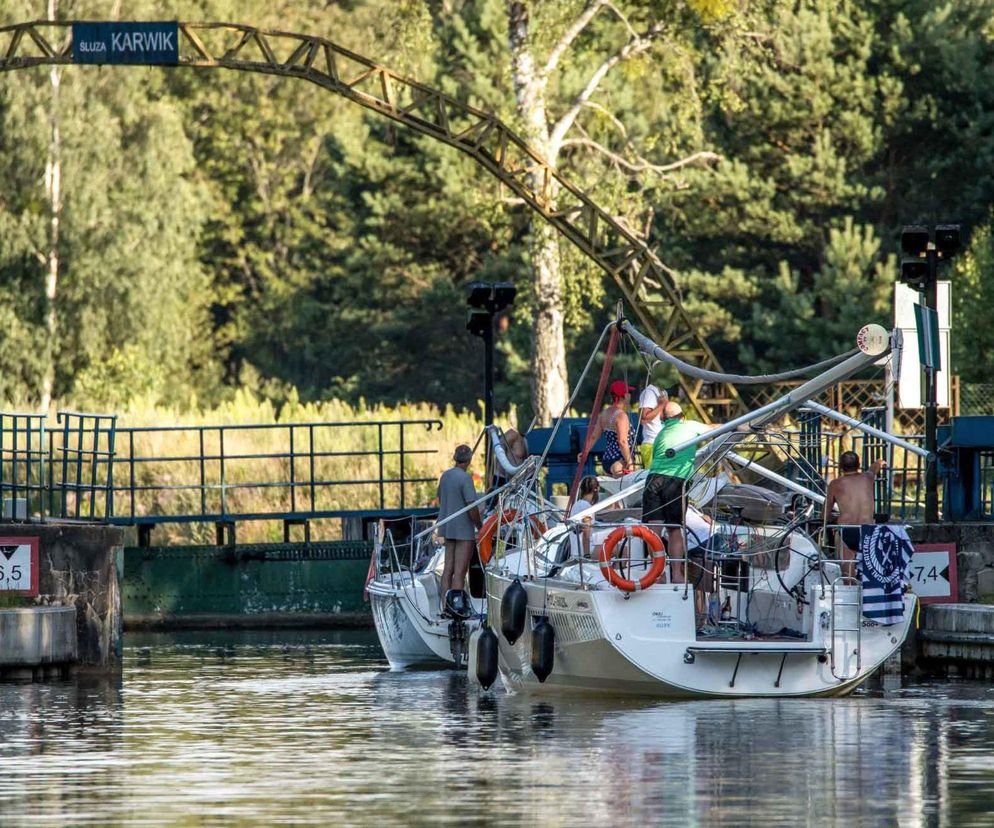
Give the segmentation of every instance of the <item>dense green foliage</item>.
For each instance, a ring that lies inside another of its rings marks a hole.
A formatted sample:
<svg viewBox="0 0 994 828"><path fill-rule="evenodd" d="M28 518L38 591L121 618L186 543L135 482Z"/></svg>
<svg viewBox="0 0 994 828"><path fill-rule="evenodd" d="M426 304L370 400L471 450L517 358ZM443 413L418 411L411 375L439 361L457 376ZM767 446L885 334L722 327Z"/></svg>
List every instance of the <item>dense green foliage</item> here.
<svg viewBox="0 0 994 828"><path fill-rule="evenodd" d="M241 386L274 399L418 400L470 407L479 396L480 342L466 334L462 284L473 279L513 279L521 297L501 341L501 405L527 406L530 302L526 207L508 202L493 180L457 153L305 83L260 75L75 67L62 70L58 105L53 105L47 68L0 75L0 398L35 404L47 366L54 365L56 398L109 407L135 396L176 406L223 400ZM954 278L956 370L975 382L994 376L994 350L987 316L994 290L990 212L994 198L994 0L752 0L617 2L629 19L603 12L574 40L550 89L550 106L561 111L627 31L666 23L654 47L611 70L580 117L559 162L564 173L634 227L646 228L663 261L678 270L687 304L728 368L791 367L847 348L858 326L890 317L899 227L910 221L961 220L973 241ZM220 0L168 4L147 0L127 6L128 17L226 20L325 36L515 122L505 0L353 0L323 8L300 3ZM572 378L619 296L613 284L564 242L561 246ZM55 337L46 326L51 203L46 196L46 164L51 157L53 112L59 124L63 183ZM585 5L579 0L534 3L536 51L544 54ZM43 18L42 3L0 0L0 23ZM121 4L79 1L61 15L95 19L111 15ZM716 162L665 167L699 152L715 153Z"/></svg>

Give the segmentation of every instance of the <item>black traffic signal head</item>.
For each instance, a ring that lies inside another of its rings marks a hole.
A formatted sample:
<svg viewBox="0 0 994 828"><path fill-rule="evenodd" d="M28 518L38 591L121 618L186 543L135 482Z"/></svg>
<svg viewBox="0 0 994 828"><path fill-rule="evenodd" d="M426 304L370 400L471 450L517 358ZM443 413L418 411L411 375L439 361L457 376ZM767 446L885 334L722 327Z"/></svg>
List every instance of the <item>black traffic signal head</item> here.
<svg viewBox="0 0 994 828"><path fill-rule="evenodd" d="M486 310L491 313L497 313L506 308L513 303L516 295L516 288L512 283L508 282L487 283L476 281L467 285L467 302L471 307Z"/></svg>
<svg viewBox="0 0 994 828"><path fill-rule="evenodd" d="M935 241L936 247L940 253L944 258L950 258L957 252L960 246L961 238L960 226L955 224L942 224L935 227Z"/></svg>
<svg viewBox="0 0 994 828"><path fill-rule="evenodd" d="M486 309L491 299L492 293L492 285L482 282L477 281L467 284L467 303L474 308Z"/></svg>
<svg viewBox="0 0 994 828"><path fill-rule="evenodd" d="M900 278L901 282L917 290L922 290L928 281L929 267L925 260L914 258L916 259L903 259L901 263Z"/></svg>
<svg viewBox="0 0 994 828"><path fill-rule="evenodd" d="M475 309L469 311L466 329L473 335L482 337L485 336L488 329L492 324L492 316L488 311Z"/></svg>
<svg viewBox="0 0 994 828"><path fill-rule="evenodd" d="M930 234L927 227L917 226L905 226L902 231L901 238L901 246L904 253L910 256L921 256L926 252L930 239ZM903 279L903 263L902 265L902 281Z"/></svg>
<svg viewBox="0 0 994 828"><path fill-rule="evenodd" d="M494 284L493 289L493 304L492 311L496 313L501 311L513 304L516 294L516 288L511 282L499 282Z"/></svg>

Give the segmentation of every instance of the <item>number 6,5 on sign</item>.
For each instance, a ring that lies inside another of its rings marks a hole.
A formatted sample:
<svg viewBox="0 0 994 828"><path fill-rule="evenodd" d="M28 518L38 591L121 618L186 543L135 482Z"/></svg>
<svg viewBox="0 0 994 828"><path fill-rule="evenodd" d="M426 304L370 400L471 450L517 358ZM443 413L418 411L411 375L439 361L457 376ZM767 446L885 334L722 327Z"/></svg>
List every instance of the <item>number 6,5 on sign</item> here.
<svg viewBox="0 0 994 828"><path fill-rule="evenodd" d="M0 594L12 594L29 597L37 596L39 591L39 539L36 537L0 538Z"/></svg>

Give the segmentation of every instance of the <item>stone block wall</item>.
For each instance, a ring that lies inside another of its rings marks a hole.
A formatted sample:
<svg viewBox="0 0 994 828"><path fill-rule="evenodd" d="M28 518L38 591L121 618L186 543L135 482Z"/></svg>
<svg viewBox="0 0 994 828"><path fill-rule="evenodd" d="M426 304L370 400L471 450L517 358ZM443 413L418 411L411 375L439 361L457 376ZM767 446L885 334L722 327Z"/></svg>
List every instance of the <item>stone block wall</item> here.
<svg viewBox="0 0 994 828"><path fill-rule="evenodd" d="M74 606L76 610L77 655L80 666L102 669L120 669L122 621L120 584L123 567L123 530L114 527L63 523L37 524L0 523L0 537L35 537L39 538L39 596L33 601L42 606Z"/></svg>

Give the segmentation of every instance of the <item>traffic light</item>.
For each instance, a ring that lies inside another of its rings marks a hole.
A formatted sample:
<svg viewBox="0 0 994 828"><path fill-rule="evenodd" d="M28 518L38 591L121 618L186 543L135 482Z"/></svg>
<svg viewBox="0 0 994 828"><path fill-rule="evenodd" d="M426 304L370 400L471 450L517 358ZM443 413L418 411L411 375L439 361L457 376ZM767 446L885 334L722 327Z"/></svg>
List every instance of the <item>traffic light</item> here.
<svg viewBox="0 0 994 828"><path fill-rule="evenodd" d="M901 238L901 246L904 253L916 257L924 255L928 248L930 240L930 233L928 228L923 226L905 226L902 231Z"/></svg>
<svg viewBox="0 0 994 828"><path fill-rule="evenodd" d="M507 308L513 303L516 296L516 288L511 282L499 282L494 284L493 297L493 305L492 312L497 313Z"/></svg>
<svg viewBox="0 0 994 828"><path fill-rule="evenodd" d="M929 267L928 262L924 259L903 259L901 263L900 276L900 281L910 287L916 290L923 290L927 282L929 275Z"/></svg>
<svg viewBox="0 0 994 828"><path fill-rule="evenodd" d="M932 241L933 233L928 227L917 225L903 227L901 238L902 252L909 257L902 260L900 270L900 281L918 291L925 291L936 282L939 265L953 257L961 246L961 230L958 224L941 224L934 227L934 242Z"/></svg>
<svg viewBox="0 0 994 828"><path fill-rule="evenodd" d="M481 337L485 336L491 323L492 317L488 311L474 309L469 311L466 328L472 335Z"/></svg>
<svg viewBox="0 0 994 828"><path fill-rule="evenodd" d="M473 335L483 338L485 362L484 368L485 382L485 423L489 425L493 423L494 403L494 319L496 315L511 305L516 297L516 287L509 282L488 283L477 281L467 284L467 303L470 309L467 320L466 329ZM489 464L489 444L487 454Z"/></svg>
<svg viewBox="0 0 994 828"><path fill-rule="evenodd" d="M481 282L472 282L467 285L467 303L470 307L482 309L486 309L491 299L492 293L492 285Z"/></svg>
<svg viewBox="0 0 994 828"><path fill-rule="evenodd" d="M477 281L467 284L467 303L470 307L485 310L492 314L498 313L511 305L516 297L516 287L510 282L485 283Z"/></svg>
<svg viewBox="0 0 994 828"><path fill-rule="evenodd" d="M937 225L935 229L935 243L937 248L944 258L950 258L959 250L961 233L960 232L960 225L951 224L947 225Z"/></svg>

